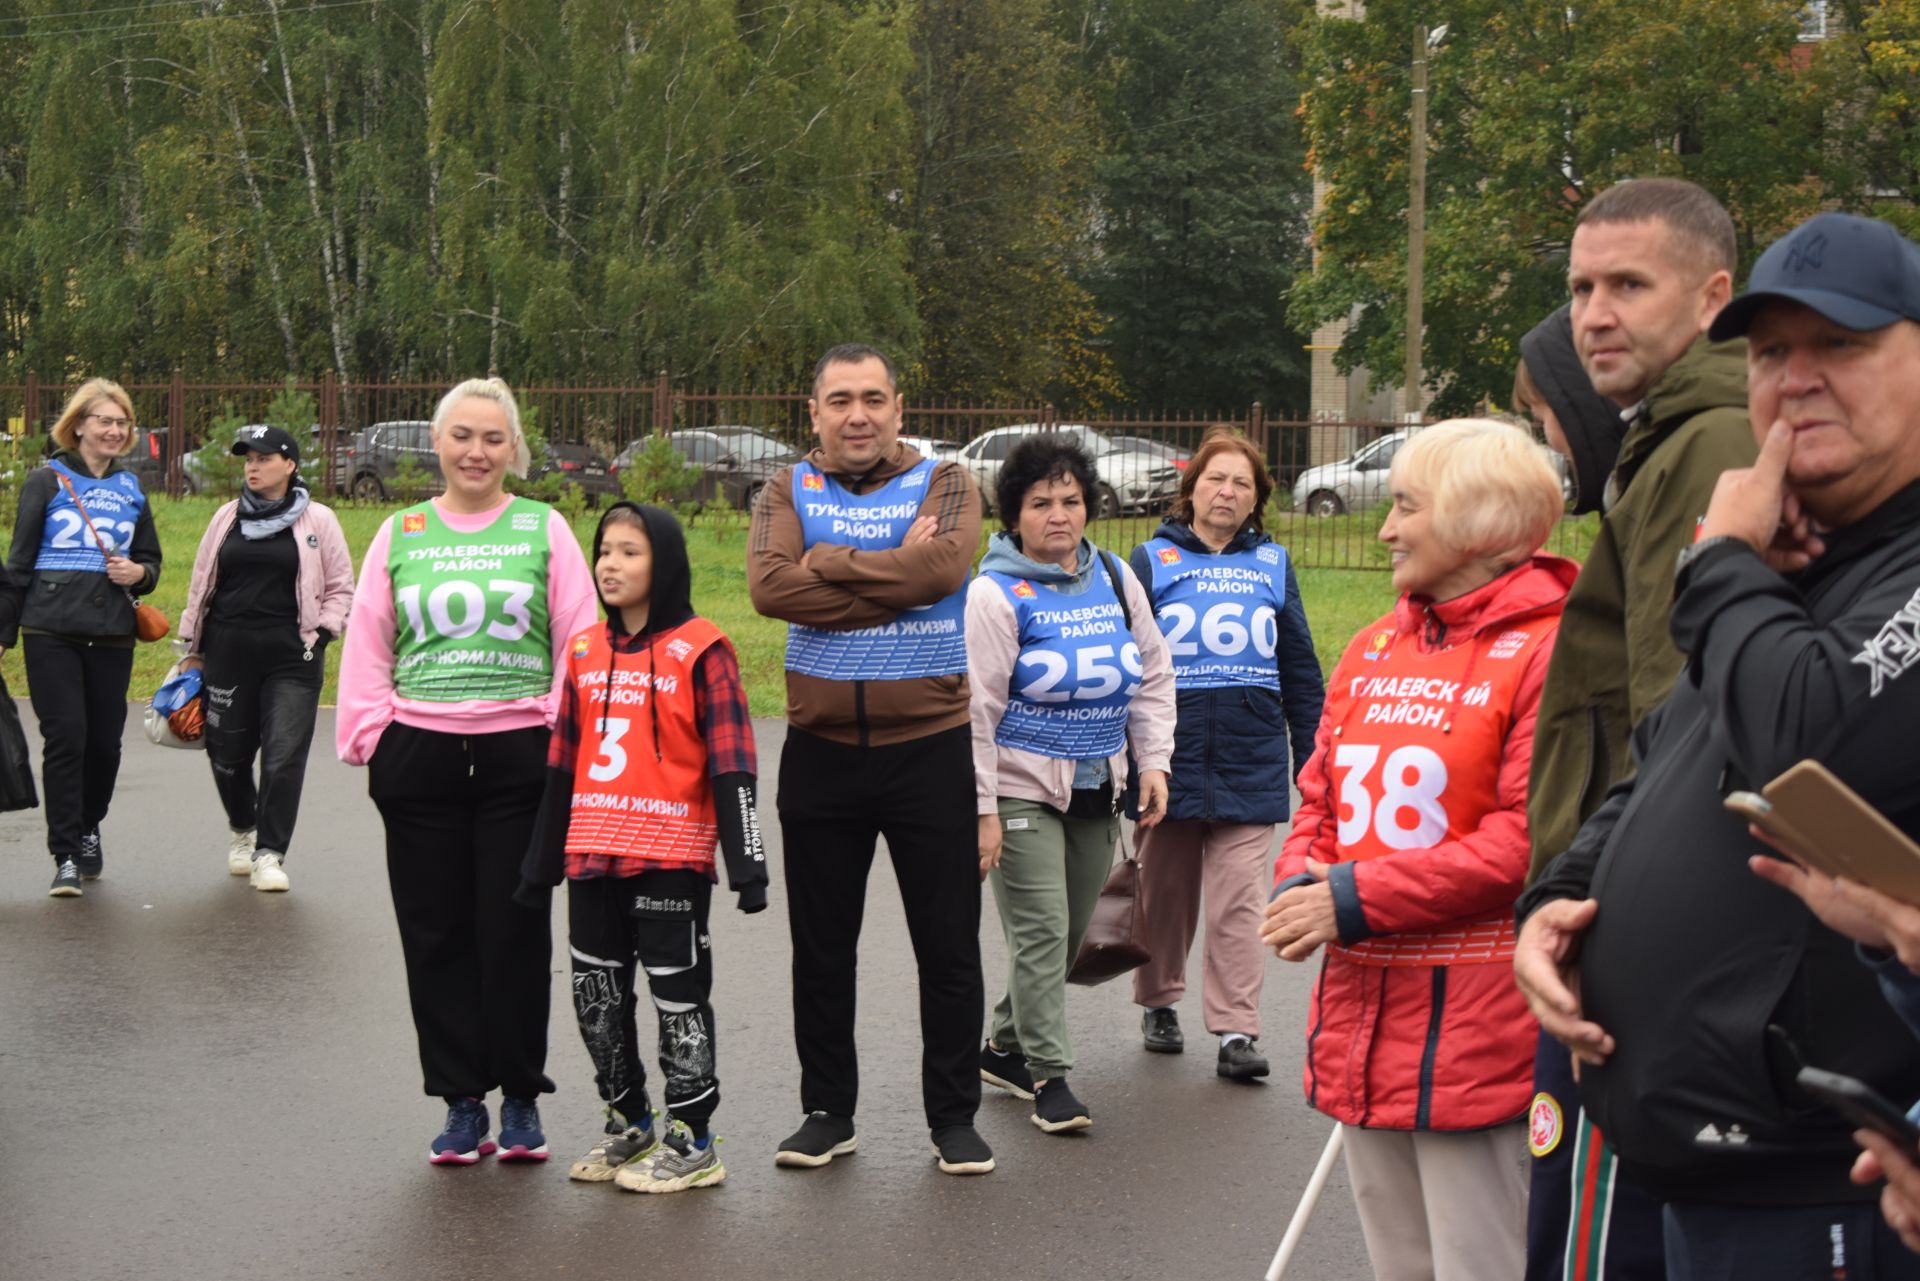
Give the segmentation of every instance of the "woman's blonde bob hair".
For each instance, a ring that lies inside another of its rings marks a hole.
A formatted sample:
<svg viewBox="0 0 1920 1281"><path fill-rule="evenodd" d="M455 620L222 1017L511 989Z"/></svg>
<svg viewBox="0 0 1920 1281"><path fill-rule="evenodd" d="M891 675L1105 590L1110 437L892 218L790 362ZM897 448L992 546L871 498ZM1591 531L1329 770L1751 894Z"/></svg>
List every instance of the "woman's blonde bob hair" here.
<svg viewBox="0 0 1920 1281"><path fill-rule="evenodd" d="M62 450L73 451L78 449L78 431L81 420L91 412L96 404L104 400L114 402L131 422L136 419L129 395L119 384L105 378L94 378L83 383L71 396L50 432L53 441ZM126 455L134 446L135 431L129 429L126 440L116 455Z"/></svg>
<svg viewBox="0 0 1920 1281"><path fill-rule="evenodd" d="M523 431L517 403L509 385L503 380L495 377L468 379L451 388L438 402L431 419L431 437L437 443L445 420L454 406L465 399L476 398L488 400L500 407L508 421L516 453L509 469L522 480L527 476L530 465L530 453Z"/></svg>
<svg viewBox="0 0 1920 1281"><path fill-rule="evenodd" d="M1389 483L1394 492L1414 488L1426 495L1434 537L1460 555L1516 562L1538 551L1565 510L1561 481L1544 448L1518 427L1488 418L1450 420L1419 430L1397 451L1391 466Z"/></svg>

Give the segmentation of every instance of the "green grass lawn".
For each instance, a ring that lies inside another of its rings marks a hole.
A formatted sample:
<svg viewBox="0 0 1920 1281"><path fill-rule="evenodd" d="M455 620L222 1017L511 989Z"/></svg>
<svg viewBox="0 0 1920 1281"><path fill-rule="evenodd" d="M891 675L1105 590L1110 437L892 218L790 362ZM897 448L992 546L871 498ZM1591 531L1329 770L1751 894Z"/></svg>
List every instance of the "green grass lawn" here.
<svg viewBox="0 0 1920 1281"><path fill-rule="evenodd" d="M1323 669L1329 670L1354 633L1390 608L1393 601L1384 548L1377 542L1378 515L1364 514L1317 520L1288 514L1275 521L1274 532L1297 562L1355 567L1298 569L1298 579ZM696 518L688 529L694 606L730 635L739 653L753 714L779 717L784 707L782 664L785 625L756 615L748 598L745 568L747 529L744 517ZM153 504L158 533L167 559L159 586L150 599L176 621L183 609L195 549L219 502L213 499L156 499ZM346 504L335 507L357 566L376 528L393 508ZM174 658L171 639L137 648L132 694L139 701L149 698ZM1124 554L1153 531L1154 519L1141 517L1094 524L1089 532L1098 544ZM1563 522L1549 549L1581 557L1591 543L1596 519ZM9 690L23 698L27 691L21 658L12 650L0 662ZM335 702L338 655L330 649L322 702ZM573 522L583 548L589 548L597 516L590 511Z"/></svg>

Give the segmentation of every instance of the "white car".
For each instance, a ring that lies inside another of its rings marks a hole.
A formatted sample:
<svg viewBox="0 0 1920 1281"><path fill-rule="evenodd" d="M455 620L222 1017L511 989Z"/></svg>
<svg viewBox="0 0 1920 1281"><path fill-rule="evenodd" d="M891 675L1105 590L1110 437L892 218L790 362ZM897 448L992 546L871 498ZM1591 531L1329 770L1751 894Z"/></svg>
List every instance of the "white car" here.
<svg viewBox="0 0 1920 1281"><path fill-rule="evenodd" d="M1412 429L1403 429L1381 437L1363 446L1347 459L1310 468L1301 473L1293 488L1295 510L1318 516L1335 516L1352 511L1367 511L1389 500L1388 485L1389 468L1396 452L1412 434Z"/></svg>
<svg viewBox="0 0 1920 1281"><path fill-rule="evenodd" d="M1097 432L1083 425L1028 423L994 429L974 439L961 450L958 459L974 476L983 494L983 509L991 513L995 502L994 492L1002 463L1018 440L1046 431L1074 436L1091 456L1098 479L1095 493L1088 496L1091 519L1110 519L1129 512L1156 512L1170 505L1178 493L1181 471L1165 460L1118 447Z"/></svg>
<svg viewBox="0 0 1920 1281"><path fill-rule="evenodd" d="M924 457L938 462L942 461L957 460L961 447L954 443L923 436L902 434L897 440L913 449Z"/></svg>

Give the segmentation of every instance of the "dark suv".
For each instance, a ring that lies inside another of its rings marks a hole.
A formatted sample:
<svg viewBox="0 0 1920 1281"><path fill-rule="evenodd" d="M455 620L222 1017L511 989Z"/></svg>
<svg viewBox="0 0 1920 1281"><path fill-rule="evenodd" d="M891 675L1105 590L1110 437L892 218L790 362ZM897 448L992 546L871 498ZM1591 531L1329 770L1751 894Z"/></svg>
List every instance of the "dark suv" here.
<svg viewBox="0 0 1920 1281"><path fill-rule="evenodd" d="M377 423L353 434L337 451L336 488L353 498L378 502L399 489L399 475L402 459L411 458L418 468L421 486L428 492L439 492L444 486L439 460L430 440L430 423L421 419Z"/></svg>

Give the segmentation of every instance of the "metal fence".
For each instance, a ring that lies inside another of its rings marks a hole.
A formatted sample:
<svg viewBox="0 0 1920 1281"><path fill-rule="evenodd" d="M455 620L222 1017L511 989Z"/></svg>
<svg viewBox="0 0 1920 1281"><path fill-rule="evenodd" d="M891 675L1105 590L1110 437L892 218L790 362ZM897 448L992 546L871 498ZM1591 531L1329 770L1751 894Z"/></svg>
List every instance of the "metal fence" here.
<svg viewBox="0 0 1920 1281"><path fill-rule="evenodd" d="M966 465L981 483L987 503L1008 437L1039 429L1088 433L1101 481L1095 537L1123 551L1151 533L1176 492L1188 458L1208 430L1220 424L1244 433L1266 456L1275 489L1270 525L1302 568L1384 569L1388 563L1376 537L1388 463L1406 425L1388 422L1307 422L1268 418L1258 402L1237 413L1078 416L1045 404L914 404L909 400L901 432ZM150 493L230 492L238 480L232 465L222 466L216 423L266 421L272 401L288 393L310 401L316 454L302 467L311 484L346 501L385 502L438 487L440 473L423 428L447 383L341 383L329 376L315 382L194 383L177 375L167 383L126 384L140 427L130 461ZM647 437L666 433L698 478L686 495L694 523L743 523L762 482L777 471L783 448L803 452L812 439L805 395L682 390L662 375L649 384L629 387L516 387L523 414L549 446L534 468L581 488L587 502L621 492L622 473ZM56 419L71 386L29 377L23 384L0 384L0 417L17 454L19 438L44 433ZM23 475L22 458L6 473Z"/></svg>

